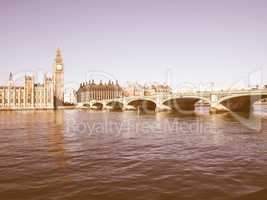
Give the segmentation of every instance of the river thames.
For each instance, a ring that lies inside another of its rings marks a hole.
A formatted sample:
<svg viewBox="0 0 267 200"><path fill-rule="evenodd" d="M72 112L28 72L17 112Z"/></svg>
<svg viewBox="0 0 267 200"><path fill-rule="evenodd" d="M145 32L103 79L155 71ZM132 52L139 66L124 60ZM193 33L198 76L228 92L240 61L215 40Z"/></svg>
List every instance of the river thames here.
<svg viewBox="0 0 267 200"><path fill-rule="evenodd" d="M64 200L68 199L83 200L118 200L122 199L151 200L163 199L196 200L225 200L261 190L267 187L267 122L266 111L243 119L226 114L210 115L204 112L200 115L184 117L166 113L139 115L133 112L90 112L86 110L63 110L61 111L40 111L0 112L0 199L9 200L23 199L32 200Z"/></svg>

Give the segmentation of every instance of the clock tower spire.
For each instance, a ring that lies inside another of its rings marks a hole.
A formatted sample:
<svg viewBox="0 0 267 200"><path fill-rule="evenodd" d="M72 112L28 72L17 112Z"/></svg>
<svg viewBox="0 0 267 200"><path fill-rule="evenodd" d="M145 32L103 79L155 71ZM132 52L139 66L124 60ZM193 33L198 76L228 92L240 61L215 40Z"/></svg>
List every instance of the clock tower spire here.
<svg viewBox="0 0 267 200"><path fill-rule="evenodd" d="M56 56L54 62L54 75L53 73L54 81L54 100L55 108L58 108L58 106L63 106L64 102L64 65L63 60L62 58L60 49L58 48L56 51Z"/></svg>

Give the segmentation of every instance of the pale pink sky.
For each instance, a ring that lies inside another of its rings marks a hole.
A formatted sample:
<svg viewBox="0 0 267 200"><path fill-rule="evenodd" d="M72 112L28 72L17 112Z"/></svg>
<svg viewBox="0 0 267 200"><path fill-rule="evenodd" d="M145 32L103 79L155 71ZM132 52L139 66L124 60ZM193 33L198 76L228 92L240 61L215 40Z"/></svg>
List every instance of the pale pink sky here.
<svg viewBox="0 0 267 200"><path fill-rule="evenodd" d="M44 0L0 0L0 83L3 84L7 80L9 71L22 74L26 71L51 71L56 47L60 47L65 61L66 82L79 83L85 80L89 71L106 72L122 82L130 81L151 82L166 82L167 69L171 69L172 80L174 85L186 82L201 83L215 82L218 84L231 85L240 80L247 79L250 73L261 69L263 78L267 84L267 0L230 0L226 1L210 0L195 1L189 0L104 0Z"/></svg>

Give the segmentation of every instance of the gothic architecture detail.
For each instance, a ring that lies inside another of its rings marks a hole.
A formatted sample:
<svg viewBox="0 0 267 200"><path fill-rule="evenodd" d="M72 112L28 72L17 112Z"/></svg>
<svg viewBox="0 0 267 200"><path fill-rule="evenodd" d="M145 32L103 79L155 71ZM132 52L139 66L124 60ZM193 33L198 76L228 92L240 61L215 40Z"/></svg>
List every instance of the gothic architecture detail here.
<svg viewBox="0 0 267 200"><path fill-rule="evenodd" d="M54 103L56 108L59 106L63 106L64 100L64 65L60 50L61 49L57 49L56 53L56 57L54 63L54 74L53 79L54 77L54 98L55 96Z"/></svg>
<svg viewBox="0 0 267 200"><path fill-rule="evenodd" d="M58 106L63 105L64 99L64 67L62 58L59 49L57 49L56 57L54 65L54 69L53 76L49 78L46 74L44 77L43 83L35 83L35 75L27 76L25 74L24 81L24 85L20 86L15 86L15 81L12 73L10 73L9 78L8 84L5 86L0 86L0 110L38 109L56 109Z"/></svg>

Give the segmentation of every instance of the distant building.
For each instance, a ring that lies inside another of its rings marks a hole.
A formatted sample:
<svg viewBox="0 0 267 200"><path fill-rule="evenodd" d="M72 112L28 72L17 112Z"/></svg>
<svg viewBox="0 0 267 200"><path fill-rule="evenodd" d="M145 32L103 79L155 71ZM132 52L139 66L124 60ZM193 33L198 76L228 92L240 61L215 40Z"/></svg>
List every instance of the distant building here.
<svg viewBox="0 0 267 200"><path fill-rule="evenodd" d="M147 96L162 95L168 95L172 93L171 88L167 85L157 84L154 84L144 87L144 95Z"/></svg>
<svg viewBox="0 0 267 200"><path fill-rule="evenodd" d="M135 83L134 84L130 84L124 89L125 93L125 96L145 96L162 95L168 95L172 93L172 92L171 88L167 85L158 84L148 85L142 85Z"/></svg>
<svg viewBox="0 0 267 200"><path fill-rule="evenodd" d="M129 84L128 85L128 86L124 88L124 92L125 96L129 97L130 96L143 96L144 94L144 86L141 85L137 83L131 83Z"/></svg>
<svg viewBox="0 0 267 200"><path fill-rule="evenodd" d="M118 98L123 97L123 90L121 86L119 85L117 81L116 81L115 85L114 83L110 81L107 83L102 83L102 81L98 84L95 83L93 79L92 81L91 81L84 83L81 84L80 87L77 92L77 101L78 103L83 102L88 102L92 100L101 100Z"/></svg>
<svg viewBox="0 0 267 200"><path fill-rule="evenodd" d="M77 93L75 89L69 88L70 89L65 89L64 96L65 105L66 104L77 104Z"/></svg>
<svg viewBox="0 0 267 200"><path fill-rule="evenodd" d="M0 86L0 109L12 109L10 110L17 109L53 109L63 104L64 100L64 73L63 62L61 56L60 51L58 48L54 65L54 72L52 77L44 76L44 83L35 83L35 76L24 76L24 86L17 86L16 87L12 72L11 74L10 72L8 84L5 86Z"/></svg>
<svg viewBox="0 0 267 200"><path fill-rule="evenodd" d="M172 93L172 90L170 86L166 84L155 84L151 86L152 90L153 90L155 95L168 95Z"/></svg>
<svg viewBox="0 0 267 200"><path fill-rule="evenodd" d="M155 95L155 90L150 86L145 86L143 87L144 89L144 96L151 96Z"/></svg>

